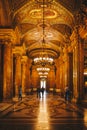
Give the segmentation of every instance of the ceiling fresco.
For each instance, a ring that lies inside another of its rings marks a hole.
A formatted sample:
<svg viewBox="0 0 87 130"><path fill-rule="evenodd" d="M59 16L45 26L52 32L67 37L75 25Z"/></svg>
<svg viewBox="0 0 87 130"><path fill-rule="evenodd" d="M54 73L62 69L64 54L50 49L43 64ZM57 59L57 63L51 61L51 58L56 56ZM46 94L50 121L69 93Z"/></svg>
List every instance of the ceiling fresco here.
<svg viewBox="0 0 87 130"><path fill-rule="evenodd" d="M18 10L16 12L15 10L14 17L14 18L17 24L26 23L30 23L37 24L41 22L43 22L43 16L45 20L45 22L47 22L52 25L52 24L61 23L68 24L66 25L72 26L73 22L73 15L67 10L59 4L56 2L54 2L54 3L50 5L49 3L48 6L43 9L43 5L42 7L40 6L38 6L38 4L33 2L29 3L31 2L28 3L24 6ZM48 21L49 19L49 23Z"/></svg>
<svg viewBox="0 0 87 130"><path fill-rule="evenodd" d="M78 0L69 0L71 1L65 0L19 0L21 1L15 0L9 0L10 9L12 13L11 15L13 24L17 27L20 33L21 44L25 46L28 56L33 57L37 56L40 52L43 46L42 45L43 41L45 44L45 51L50 55L54 57L58 57L62 50L62 48L67 46L71 44L70 43L69 38L72 32L73 27L74 23L74 14L77 9L78 9L80 2L80 0L78 5L77 7Z"/></svg>

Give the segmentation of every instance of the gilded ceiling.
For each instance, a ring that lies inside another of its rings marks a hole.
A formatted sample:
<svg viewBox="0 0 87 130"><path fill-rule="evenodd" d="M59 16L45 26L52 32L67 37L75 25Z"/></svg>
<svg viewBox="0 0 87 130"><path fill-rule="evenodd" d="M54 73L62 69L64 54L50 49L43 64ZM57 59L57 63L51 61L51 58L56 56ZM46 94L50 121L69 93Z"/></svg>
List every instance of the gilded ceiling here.
<svg viewBox="0 0 87 130"><path fill-rule="evenodd" d="M50 55L54 57L58 57L62 50L62 48L70 45L70 40L69 38L72 32L74 23L74 15L77 10L78 10L80 2L79 0L12 0L8 0L9 7L12 24L15 27L13 28L17 28L20 36L20 41L21 41L20 45L24 45L26 49L28 55L32 57L34 56L34 57L38 55L42 48L42 44L44 41L45 45L45 49ZM78 2L79 1L79 4Z"/></svg>

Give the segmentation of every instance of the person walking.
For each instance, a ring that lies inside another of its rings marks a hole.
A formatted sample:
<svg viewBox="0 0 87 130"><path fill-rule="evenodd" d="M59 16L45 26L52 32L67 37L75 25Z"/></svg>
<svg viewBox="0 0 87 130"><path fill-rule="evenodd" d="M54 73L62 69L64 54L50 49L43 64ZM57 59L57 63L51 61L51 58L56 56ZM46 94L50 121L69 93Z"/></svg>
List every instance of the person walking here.
<svg viewBox="0 0 87 130"><path fill-rule="evenodd" d="M42 94L42 98L44 94L44 87L42 86L41 90Z"/></svg>
<svg viewBox="0 0 87 130"><path fill-rule="evenodd" d="M65 89L65 101L69 101L70 99L70 91L68 85Z"/></svg>
<svg viewBox="0 0 87 130"><path fill-rule="evenodd" d="M37 99L39 97L40 99L41 96L41 92L40 94L41 90L40 87L37 87Z"/></svg>
<svg viewBox="0 0 87 130"><path fill-rule="evenodd" d="M22 86L20 84L19 89L19 101L21 99L22 101Z"/></svg>

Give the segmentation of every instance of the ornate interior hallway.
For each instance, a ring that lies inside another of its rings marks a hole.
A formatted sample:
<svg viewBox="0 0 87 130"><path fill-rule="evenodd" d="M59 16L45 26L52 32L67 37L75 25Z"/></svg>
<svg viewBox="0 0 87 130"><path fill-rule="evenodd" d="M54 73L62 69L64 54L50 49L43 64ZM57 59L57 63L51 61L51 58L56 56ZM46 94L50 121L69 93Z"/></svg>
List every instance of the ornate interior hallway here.
<svg viewBox="0 0 87 130"><path fill-rule="evenodd" d="M22 101L16 101L5 103L0 103L0 129L3 130L41 130L87 130L87 109L84 108L75 104L65 102L65 100L59 96L58 95L54 95L51 93L45 93L43 97L39 98L38 99L36 94L36 93L32 95L28 95L28 96L23 98Z"/></svg>
<svg viewBox="0 0 87 130"><path fill-rule="evenodd" d="M87 130L87 67L87 0L0 0L0 130ZM45 89L48 93L43 94L45 95L41 98L37 98L36 90L43 90ZM69 103L65 101L64 97L67 92L71 100ZM22 94L23 99L18 102L18 96ZM31 91L34 94L30 94ZM54 96L53 93L57 93Z"/></svg>

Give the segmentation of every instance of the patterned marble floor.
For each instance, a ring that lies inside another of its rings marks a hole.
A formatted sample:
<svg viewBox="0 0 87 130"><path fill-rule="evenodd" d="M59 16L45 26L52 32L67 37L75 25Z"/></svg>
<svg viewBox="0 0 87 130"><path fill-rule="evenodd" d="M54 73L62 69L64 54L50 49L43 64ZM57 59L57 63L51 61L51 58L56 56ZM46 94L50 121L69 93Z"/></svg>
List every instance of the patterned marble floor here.
<svg viewBox="0 0 87 130"><path fill-rule="evenodd" d="M12 106L8 110L8 111L2 114L1 113L0 120L0 130L26 130L24 129L29 130L87 130L87 110L77 106L77 105L71 103L67 103L61 98L57 95L54 95L45 93L43 97L39 98L37 98L36 94L30 95L24 98L23 99L23 100L18 102Z"/></svg>

